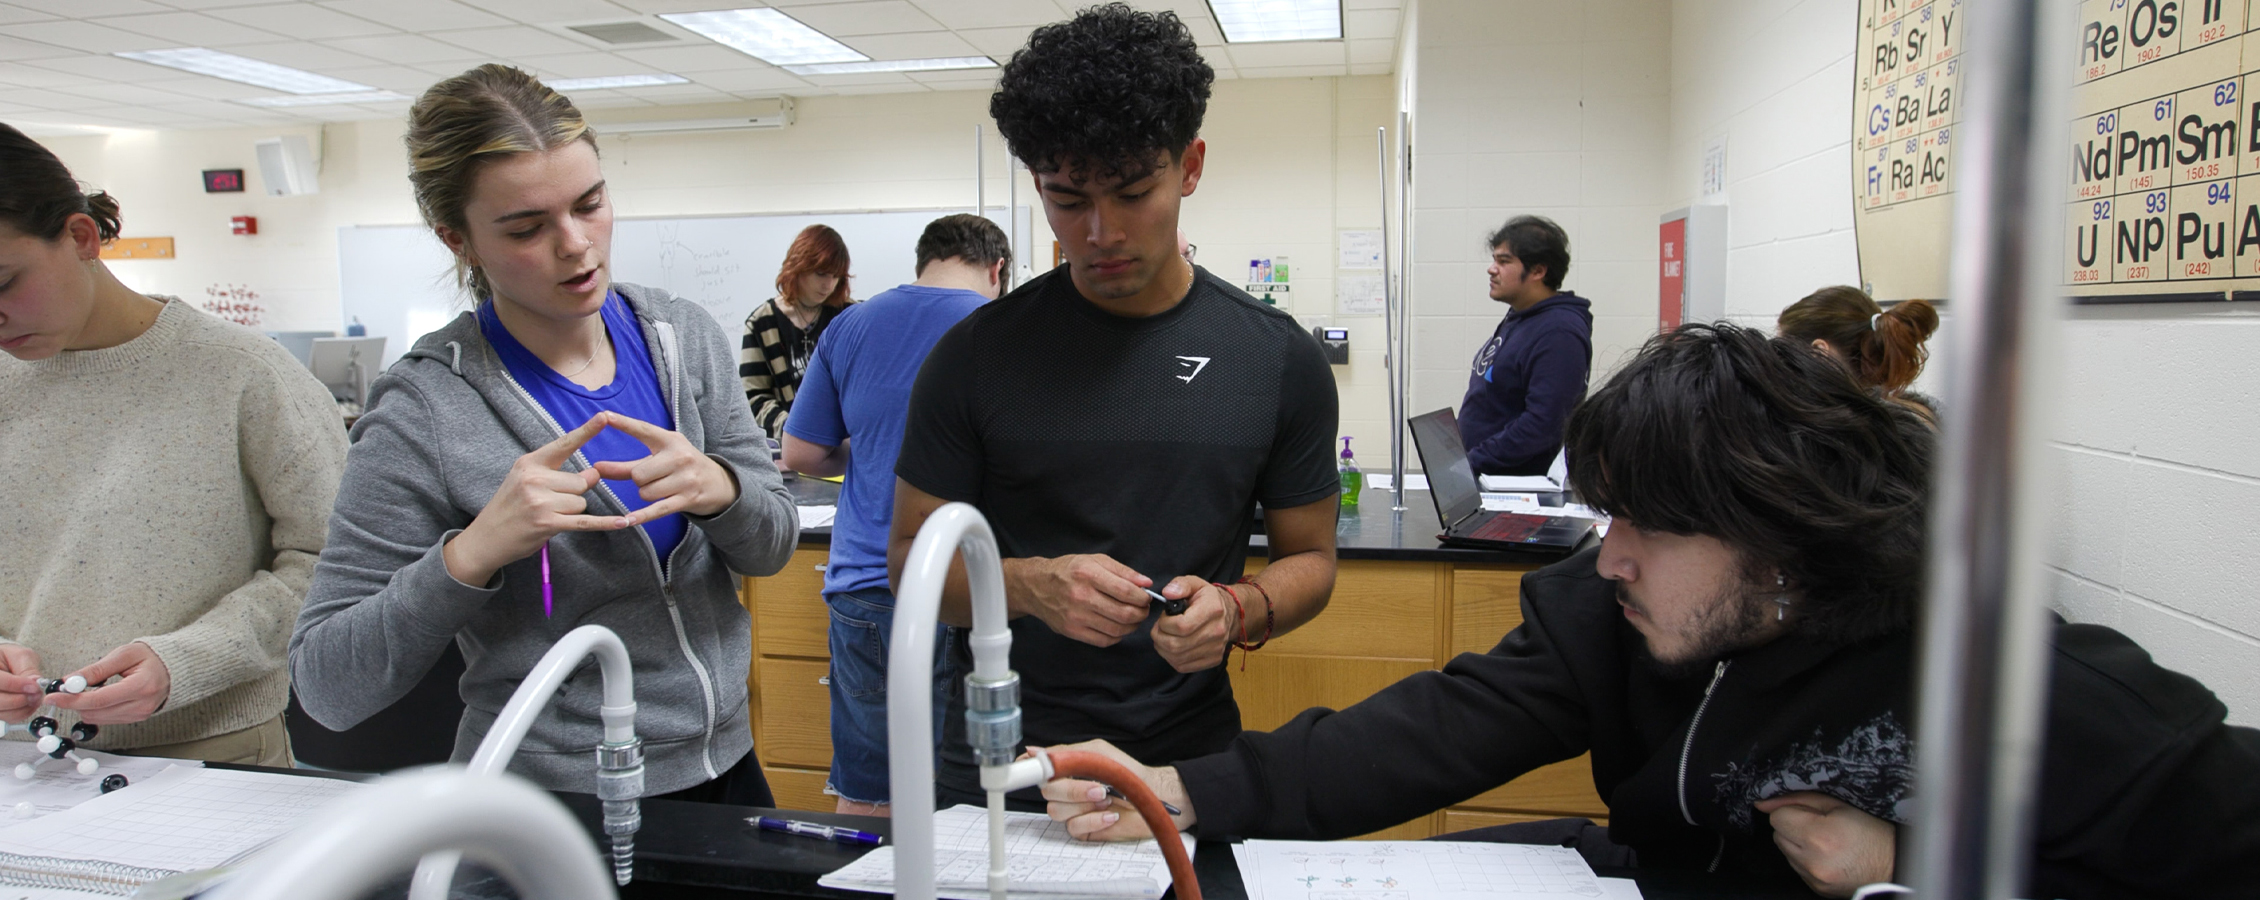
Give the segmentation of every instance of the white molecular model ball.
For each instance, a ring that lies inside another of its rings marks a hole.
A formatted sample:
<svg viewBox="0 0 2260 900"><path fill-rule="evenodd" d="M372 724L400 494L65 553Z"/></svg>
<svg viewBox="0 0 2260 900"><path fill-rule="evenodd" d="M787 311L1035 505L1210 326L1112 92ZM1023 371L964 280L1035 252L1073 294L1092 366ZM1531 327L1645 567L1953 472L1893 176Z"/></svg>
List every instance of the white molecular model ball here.
<svg viewBox="0 0 2260 900"><path fill-rule="evenodd" d="M15 777L21 780L30 780L35 777L36 771L33 765L28 763L21 763L13 769Z"/></svg>
<svg viewBox="0 0 2260 900"><path fill-rule="evenodd" d="M87 687L87 681L83 676L75 674L64 679L63 688L64 692L72 694L82 693Z"/></svg>
<svg viewBox="0 0 2260 900"><path fill-rule="evenodd" d="M99 768L99 763L96 759L90 758L81 758L77 760L76 767L77 772L82 775L91 775L96 773Z"/></svg>
<svg viewBox="0 0 2260 900"><path fill-rule="evenodd" d="M50 754L54 753L61 745L62 737L51 733L38 738L35 745L41 753Z"/></svg>
<svg viewBox="0 0 2260 900"><path fill-rule="evenodd" d="M14 817L20 819L26 819L34 817L36 810L33 804L27 801L18 803L13 807L12 812Z"/></svg>

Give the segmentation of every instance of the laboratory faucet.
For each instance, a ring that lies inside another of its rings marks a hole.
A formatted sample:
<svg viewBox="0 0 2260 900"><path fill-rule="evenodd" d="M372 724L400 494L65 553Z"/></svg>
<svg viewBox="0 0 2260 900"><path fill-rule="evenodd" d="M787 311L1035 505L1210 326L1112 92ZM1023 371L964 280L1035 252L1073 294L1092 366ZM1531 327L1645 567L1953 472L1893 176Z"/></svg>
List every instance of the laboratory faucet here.
<svg viewBox="0 0 2260 900"><path fill-rule="evenodd" d="M1005 900L1008 883L1004 807L1006 793L1060 777L1086 777L1107 782L1125 793L1150 827L1168 862L1174 886L1181 900L1200 900L1199 887L1175 826L1157 796L1127 768L1097 753L1064 751L1015 759L1022 735L1018 675L1008 667L1011 640L999 549L991 528L978 510L966 503L948 503L936 510L921 526L904 567L897 594L887 687L891 794L895 799L893 823L896 897L917 900L935 898L933 802L932 663L940 601L953 559L962 551L970 590L973 626L969 641L975 667L965 680L967 735L973 748L987 800L990 857L987 884L992 900Z"/></svg>
<svg viewBox="0 0 2260 900"><path fill-rule="evenodd" d="M332 804L279 842L247 860L238 871L203 896L215 900L347 900L367 896L413 861L444 853L452 858L466 856L494 871L522 896L561 900L614 900L616 893L588 836L559 801L516 777L488 777L446 767L435 767L381 780Z"/></svg>
<svg viewBox="0 0 2260 900"><path fill-rule="evenodd" d="M640 797L645 789L642 742L633 729L636 710L631 663L624 644L612 630L598 625L583 625L565 634L538 662L510 698L474 754L467 770L473 776L502 775L537 716L568 677L592 653L599 662L603 691L600 714L604 736L596 751L597 794L602 806L602 826L610 841L615 884L627 885L633 877L633 841L640 824ZM418 867L410 891L410 900L446 900L459 856L444 852L428 856Z"/></svg>

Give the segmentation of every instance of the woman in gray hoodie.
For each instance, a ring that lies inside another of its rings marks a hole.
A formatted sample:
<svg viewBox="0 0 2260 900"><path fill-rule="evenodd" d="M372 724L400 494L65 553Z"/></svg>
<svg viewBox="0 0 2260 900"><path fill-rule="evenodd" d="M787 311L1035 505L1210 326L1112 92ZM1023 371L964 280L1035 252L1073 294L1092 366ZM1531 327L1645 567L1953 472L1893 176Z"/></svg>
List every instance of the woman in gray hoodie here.
<svg viewBox="0 0 2260 900"><path fill-rule="evenodd" d="M737 576L774 574L797 544L797 514L737 387L734 361L725 332L699 305L608 278L612 215L593 135L571 103L522 71L491 63L434 85L412 107L408 140L416 198L427 222L457 256L458 273L479 306L422 339L373 385L368 412L357 422L331 529L289 648L300 705L325 727L346 729L401 698L453 640L468 664L454 758L467 760L530 668L561 635L582 624L603 624L623 638L633 662L649 797L772 806L746 719L751 624L736 595ZM568 679L526 737L510 769L550 789L594 792L602 682L593 664Z"/></svg>

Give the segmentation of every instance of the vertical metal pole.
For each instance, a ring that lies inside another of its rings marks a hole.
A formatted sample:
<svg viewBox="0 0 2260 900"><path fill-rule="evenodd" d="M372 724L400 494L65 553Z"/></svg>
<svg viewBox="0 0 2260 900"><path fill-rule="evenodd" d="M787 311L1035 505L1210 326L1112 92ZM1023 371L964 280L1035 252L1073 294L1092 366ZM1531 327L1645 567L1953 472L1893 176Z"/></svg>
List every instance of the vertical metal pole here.
<svg viewBox="0 0 2260 900"><path fill-rule="evenodd" d="M976 123L974 146L975 175L974 180L976 202L973 213L977 216L985 215L984 140L984 127Z"/></svg>
<svg viewBox="0 0 2260 900"><path fill-rule="evenodd" d="M1410 212L1411 194L1410 121L1409 111L1400 111L1397 132L1398 216L1395 288L1397 312L1397 346L1394 352L1406 363L1395 372L1396 382L1392 388L1397 398L1398 420L1393 424L1398 446L1401 451L1408 436L1412 331L1410 313L1410 287L1413 281L1411 259L1412 235ZM1401 512L1404 506L1400 496L1396 509Z"/></svg>
<svg viewBox="0 0 2260 900"><path fill-rule="evenodd" d="M2046 527L2044 439L2051 418L2057 321L2064 134L2071 40L2062 0L1969 0L1964 65L1966 117L1954 133L1960 154L1949 287L1954 319L1930 524L1928 594L1921 631L1920 704L1916 733L1918 785L1908 881L1924 900L2000 900L2019 895L2029 859L2047 687L2048 638L2038 549Z"/></svg>
<svg viewBox="0 0 2260 900"><path fill-rule="evenodd" d="M1389 161L1387 127L1377 127L1377 158L1380 188L1385 336L1385 373L1387 377L1391 426L1390 451L1391 455L1393 511L1403 512L1406 508L1404 500L1405 473L1403 437L1405 430L1402 392L1398 388L1400 374L1405 362L1399 351L1400 339L1397 310L1401 298L1390 277L1391 261L1389 219L1390 215L1389 190L1391 183Z"/></svg>
<svg viewBox="0 0 2260 900"><path fill-rule="evenodd" d="M1007 181L1008 193L1005 229L1012 258L1011 262L1004 266L999 274L1001 290L1008 293L1014 285L1017 266L1021 265L1022 255L1020 240L1017 194L1017 186L1019 182L1018 161L1008 151L1007 164Z"/></svg>

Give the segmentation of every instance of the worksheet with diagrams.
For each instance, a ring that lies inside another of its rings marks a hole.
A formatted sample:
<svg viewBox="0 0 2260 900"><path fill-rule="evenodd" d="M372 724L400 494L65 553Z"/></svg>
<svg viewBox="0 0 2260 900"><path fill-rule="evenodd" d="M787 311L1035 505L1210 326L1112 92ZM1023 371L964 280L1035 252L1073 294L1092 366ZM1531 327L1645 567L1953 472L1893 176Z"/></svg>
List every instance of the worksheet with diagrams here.
<svg viewBox="0 0 2260 900"><path fill-rule="evenodd" d="M1011 882L1010 896L1018 900L1049 898L1159 898L1171 884L1166 862L1156 841L1103 843L1069 838L1064 825L1038 813L1006 813L1006 844ZM955 900L987 900L988 845L986 811L968 804L935 813L935 875L939 896ZM894 846L879 847L847 866L818 880L823 887L883 893L894 893ZM1194 841L1179 834L1190 858Z"/></svg>
<svg viewBox="0 0 2260 900"><path fill-rule="evenodd" d="M1512 897L1521 900L1604 900L1611 895L1576 850L1557 846L1433 841L1353 841L1319 842L1249 840L1235 846L1235 854L1250 900L1472 900L1477 897Z"/></svg>

